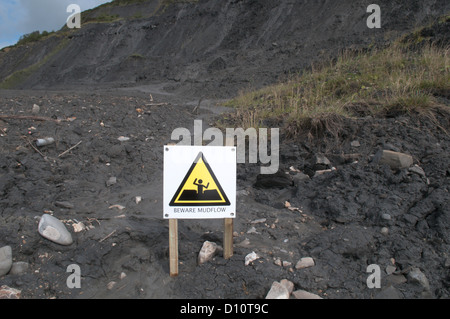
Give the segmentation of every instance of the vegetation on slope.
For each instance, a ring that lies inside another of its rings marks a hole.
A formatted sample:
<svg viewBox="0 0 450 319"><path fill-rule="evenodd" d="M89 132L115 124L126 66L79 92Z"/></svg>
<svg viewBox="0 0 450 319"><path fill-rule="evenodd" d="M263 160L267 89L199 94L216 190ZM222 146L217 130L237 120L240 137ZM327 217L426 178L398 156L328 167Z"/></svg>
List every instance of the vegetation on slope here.
<svg viewBox="0 0 450 319"><path fill-rule="evenodd" d="M407 112L421 112L441 105L440 97L450 95L450 78L449 49L430 45L414 50L409 46L402 43L396 43L384 49L375 49L369 52L345 52L334 61L297 75L283 83L272 85L256 91L240 93L237 97L228 102L229 106L235 107L237 111L234 120L237 125L246 128L264 126L270 119L286 125L288 134L294 136L305 130L323 131L328 130L333 131L333 121L341 116L350 117L360 114L371 115L391 115Z"/></svg>

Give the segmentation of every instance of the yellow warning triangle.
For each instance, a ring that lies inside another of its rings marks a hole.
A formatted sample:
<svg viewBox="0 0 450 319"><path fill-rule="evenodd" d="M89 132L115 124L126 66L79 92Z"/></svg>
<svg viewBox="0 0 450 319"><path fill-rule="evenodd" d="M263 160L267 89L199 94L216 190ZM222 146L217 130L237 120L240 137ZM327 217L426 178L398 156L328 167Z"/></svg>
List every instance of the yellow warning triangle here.
<svg viewBox="0 0 450 319"><path fill-rule="evenodd" d="M169 206L229 206L230 202L227 197L215 175L201 151L196 158L172 199Z"/></svg>

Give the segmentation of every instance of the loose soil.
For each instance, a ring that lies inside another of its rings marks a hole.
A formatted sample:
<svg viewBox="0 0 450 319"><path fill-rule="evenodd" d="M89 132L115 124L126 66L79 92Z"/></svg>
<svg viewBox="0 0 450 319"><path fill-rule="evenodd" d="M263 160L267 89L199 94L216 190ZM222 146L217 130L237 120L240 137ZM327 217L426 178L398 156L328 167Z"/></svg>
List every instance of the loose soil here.
<svg viewBox="0 0 450 319"><path fill-rule="evenodd" d="M0 96L0 114L48 117L54 120L0 119L0 246L11 245L14 261L27 261L30 266L25 274L2 276L0 283L22 290L22 298L264 298L273 282L288 278L296 287L330 299L353 298L448 298L450 294L449 230L450 118L443 110L432 115L400 114L387 118L362 117L342 120L339 136L325 134L290 140L282 135L280 143L280 174L273 176L277 183L258 183L259 164L238 164L237 217L235 221L234 256L227 261L220 254L205 264L197 265L197 255L204 241L209 240L222 245L223 220L179 220L180 275L174 279L169 276L168 240L168 222L162 218L163 145L171 142L171 133L175 128L185 127L193 131L194 119L203 119L205 129L227 108L220 108L220 101L203 101L198 115L191 112L199 101L181 102L181 97L164 93L155 88L113 89L85 91L1 91ZM62 220L73 235L74 243L69 246L58 245L42 237L37 231L38 217L47 212ZM395 171L372 160L379 149L389 149L411 154L424 173L424 177L405 168ZM370 263L381 266L382 289L369 289L366 282L369 275L366 271ZM70 263L81 267L81 289L69 289L66 284ZM408 272L418 267L429 280L430 290L408 278ZM295 263L303 257L313 257L315 267L296 270ZM35 139L48 136L55 138L55 143L41 148L33 147ZM324 155L332 162L328 167L315 164L315 155ZM244 265L245 256L253 251L261 257L248 266ZM73 225L79 221L89 228L76 233ZM315 172L331 166L336 169L315 177ZM301 171L312 178L301 179L295 170ZM38 115L31 112L34 104L41 106ZM110 177L117 177L116 184L106 186ZM386 266L395 266L394 274L386 273ZM60 202L69 202L73 207L63 207ZM119 142L120 136L128 137L129 141ZM276 260L285 261L285 266L276 265ZM135 197L142 196L142 202L136 204ZM80 142L78 146L61 156L67 150ZM384 226L389 230L387 234L380 232ZM361 146L350 146L355 139ZM292 209L284 207L287 200Z"/></svg>

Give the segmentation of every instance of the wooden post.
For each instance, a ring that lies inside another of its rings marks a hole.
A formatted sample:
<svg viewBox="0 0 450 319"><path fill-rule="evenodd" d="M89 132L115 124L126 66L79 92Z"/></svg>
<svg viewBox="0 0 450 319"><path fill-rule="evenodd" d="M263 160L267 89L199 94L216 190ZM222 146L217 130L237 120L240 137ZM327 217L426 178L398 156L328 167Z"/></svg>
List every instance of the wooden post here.
<svg viewBox="0 0 450 319"><path fill-rule="evenodd" d="M178 276L178 220L176 219L169 219L169 247L170 269L170 277L174 277Z"/></svg>
<svg viewBox="0 0 450 319"><path fill-rule="evenodd" d="M233 249L233 219L231 218L225 218L224 223L224 258L226 259L230 259L233 255L234 254Z"/></svg>

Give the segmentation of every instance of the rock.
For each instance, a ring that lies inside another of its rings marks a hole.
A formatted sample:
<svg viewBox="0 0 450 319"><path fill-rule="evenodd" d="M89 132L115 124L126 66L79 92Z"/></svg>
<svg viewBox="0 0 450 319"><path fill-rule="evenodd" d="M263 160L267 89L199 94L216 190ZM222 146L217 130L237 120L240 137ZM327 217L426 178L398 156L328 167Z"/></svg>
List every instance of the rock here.
<svg viewBox="0 0 450 319"><path fill-rule="evenodd" d="M118 283L114 281L110 281L107 285L107 289L110 290L112 290L115 286L115 285Z"/></svg>
<svg viewBox="0 0 450 319"><path fill-rule="evenodd" d="M396 270L396 267L392 265L388 265L385 270L388 275L389 275L393 274Z"/></svg>
<svg viewBox="0 0 450 319"><path fill-rule="evenodd" d="M221 250L217 244L213 242L207 241L205 241L199 253L198 258L198 263L199 265L204 263L210 260Z"/></svg>
<svg viewBox="0 0 450 319"><path fill-rule="evenodd" d="M55 204L56 208L57 207L68 209L73 209L74 207L75 206L71 203L66 201L56 201Z"/></svg>
<svg viewBox="0 0 450 319"><path fill-rule="evenodd" d="M275 281L272 285L265 299L289 299L290 295L288 288L284 285L279 282Z"/></svg>
<svg viewBox="0 0 450 319"><path fill-rule="evenodd" d="M351 147L356 147L354 148L359 147L361 146L359 141L356 140L351 142Z"/></svg>
<svg viewBox="0 0 450 319"><path fill-rule="evenodd" d="M76 223L75 223L72 225L75 233L76 233L86 230L86 227L84 223L80 222Z"/></svg>
<svg viewBox="0 0 450 319"><path fill-rule="evenodd" d="M128 137L121 136L117 139L121 142L129 141L131 139Z"/></svg>
<svg viewBox="0 0 450 319"><path fill-rule="evenodd" d="M411 167L407 170L418 175L425 178L426 176L425 172L424 171L420 166L416 165L415 165Z"/></svg>
<svg viewBox="0 0 450 319"><path fill-rule="evenodd" d="M136 196L135 199L135 203L138 204L142 201L142 197L140 196Z"/></svg>
<svg viewBox="0 0 450 319"><path fill-rule="evenodd" d="M258 219L251 221L251 224L254 224L265 223L267 219L265 218L260 218L262 219Z"/></svg>
<svg viewBox="0 0 450 319"><path fill-rule="evenodd" d="M9 274L14 275L20 275L24 273L28 270L29 266L30 265L26 262L14 262L9 273Z"/></svg>
<svg viewBox="0 0 450 319"><path fill-rule="evenodd" d="M389 230L387 227L383 227L381 230L381 234L386 235L388 235L389 231Z"/></svg>
<svg viewBox="0 0 450 319"><path fill-rule="evenodd" d="M444 267L449 268L450 268L450 258L446 258L446 260L444 262Z"/></svg>
<svg viewBox="0 0 450 319"><path fill-rule="evenodd" d="M245 259L245 263L246 267L248 265L255 260L261 257L253 251L253 252L247 255L246 255Z"/></svg>
<svg viewBox="0 0 450 319"><path fill-rule="evenodd" d="M303 257L305 258L301 258L297 263L295 267L297 269L302 269L312 267L315 265L313 258L309 257Z"/></svg>
<svg viewBox="0 0 450 319"><path fill-rule="evenodd" d="M36 114L35 115L39 113L40 111L40 106L36 104L34 104L32 108L32 114Z"/></svg>
<svg viewBox="0 0 450 319"><path fill-rule="evenodd" d="M281 286L282 285L288 290L289 294L290 295L293 291L294 287L294 283L293 283L290 281L286 279L282 279L280 282Z"/></svg>
<svg viewBox="0 0 450 319"><path fill-rule="evenodd" d="M326 168L331 166L331 163L329 159L323 155L317 154L316 155L316 160L315 164L318 165L322 165Z"/></svg>
<svg viewBox="0 0 450 319"><path fill-rule="evenodd" d="M297 290L292 293L292 294L295 298L296 299L324 299L318 295L302 290Z"/></svg>
<svg viewBox="0 0 450 319"><path fill-rule="evenodd" d="M5 275L8 274L12 266L12 250L10 246L5 246L1 248L0 249L0 277Z"/></svg>
<svg viewBox="0 0 450 319"><path fill-rule="evenodd" d="M73 241L72 237L62 222L56 218L48 214L44 214L41 218L39 223L38 230L41 235L45 238L62 245L72 245Z"/></svg>
<svg viewBox="0 0 450 319"><path fill-rule="evenodd" d="M237 246L242 247L248 247L250 244L250 240L247 238L246 237L243 241L238 244L237 245Z"/></svg>
<svg viewBox="0 0 450 319"><path fill-rule="evenodd" d="M117 182L117 178L115 177L111 177L107 180L109 181L106 181L106 186L109 187L115 185Z"/></svg>
<svg viewBox="0 0 450 319"><path fill-rule="evenodd" d="M391 220L391 215L386 213L383 213L381 217L383 220Z"/></svg>
<svg viewBox="0 0 450 319"><path fill-rule="evenodd" d="M428 280L424 273L418 268L413 268L408 274L408 281L419 284L426 290L429 291L430 289L430 285Z"/></svg>
<svg viewBox="0 0 450 319"><path fill-rule="evenodd" d="M313 177L316 177L324 174L329 173L335 170L336 169L331 168L333 169L317 170L315 173Z"/></svg>
<svg viewBox="0 0 450 319"><path fill-rule="evenodd" d="M276 260L275 258L274 264L281 267L282 266L282 262L281 259L277 258Z"/></svg>
<svg viewBox="0 0 450 319"><path fill-rule="evenodd" d="M413 163L413 159L411 155L406 154L387 150L385 150L378 152L375 156L375 161L379 160L378 161L378 164L382 165L384 164L389 165L391 169L396 170L410 167Z"/></svg>
<svg viewBox="0 0 450 319"><path fill-rule="evenodd" d="M0 288L0 299L20 299L21 295L21 291L13 288L11 288L5 285L2 285Z"/></svg>

